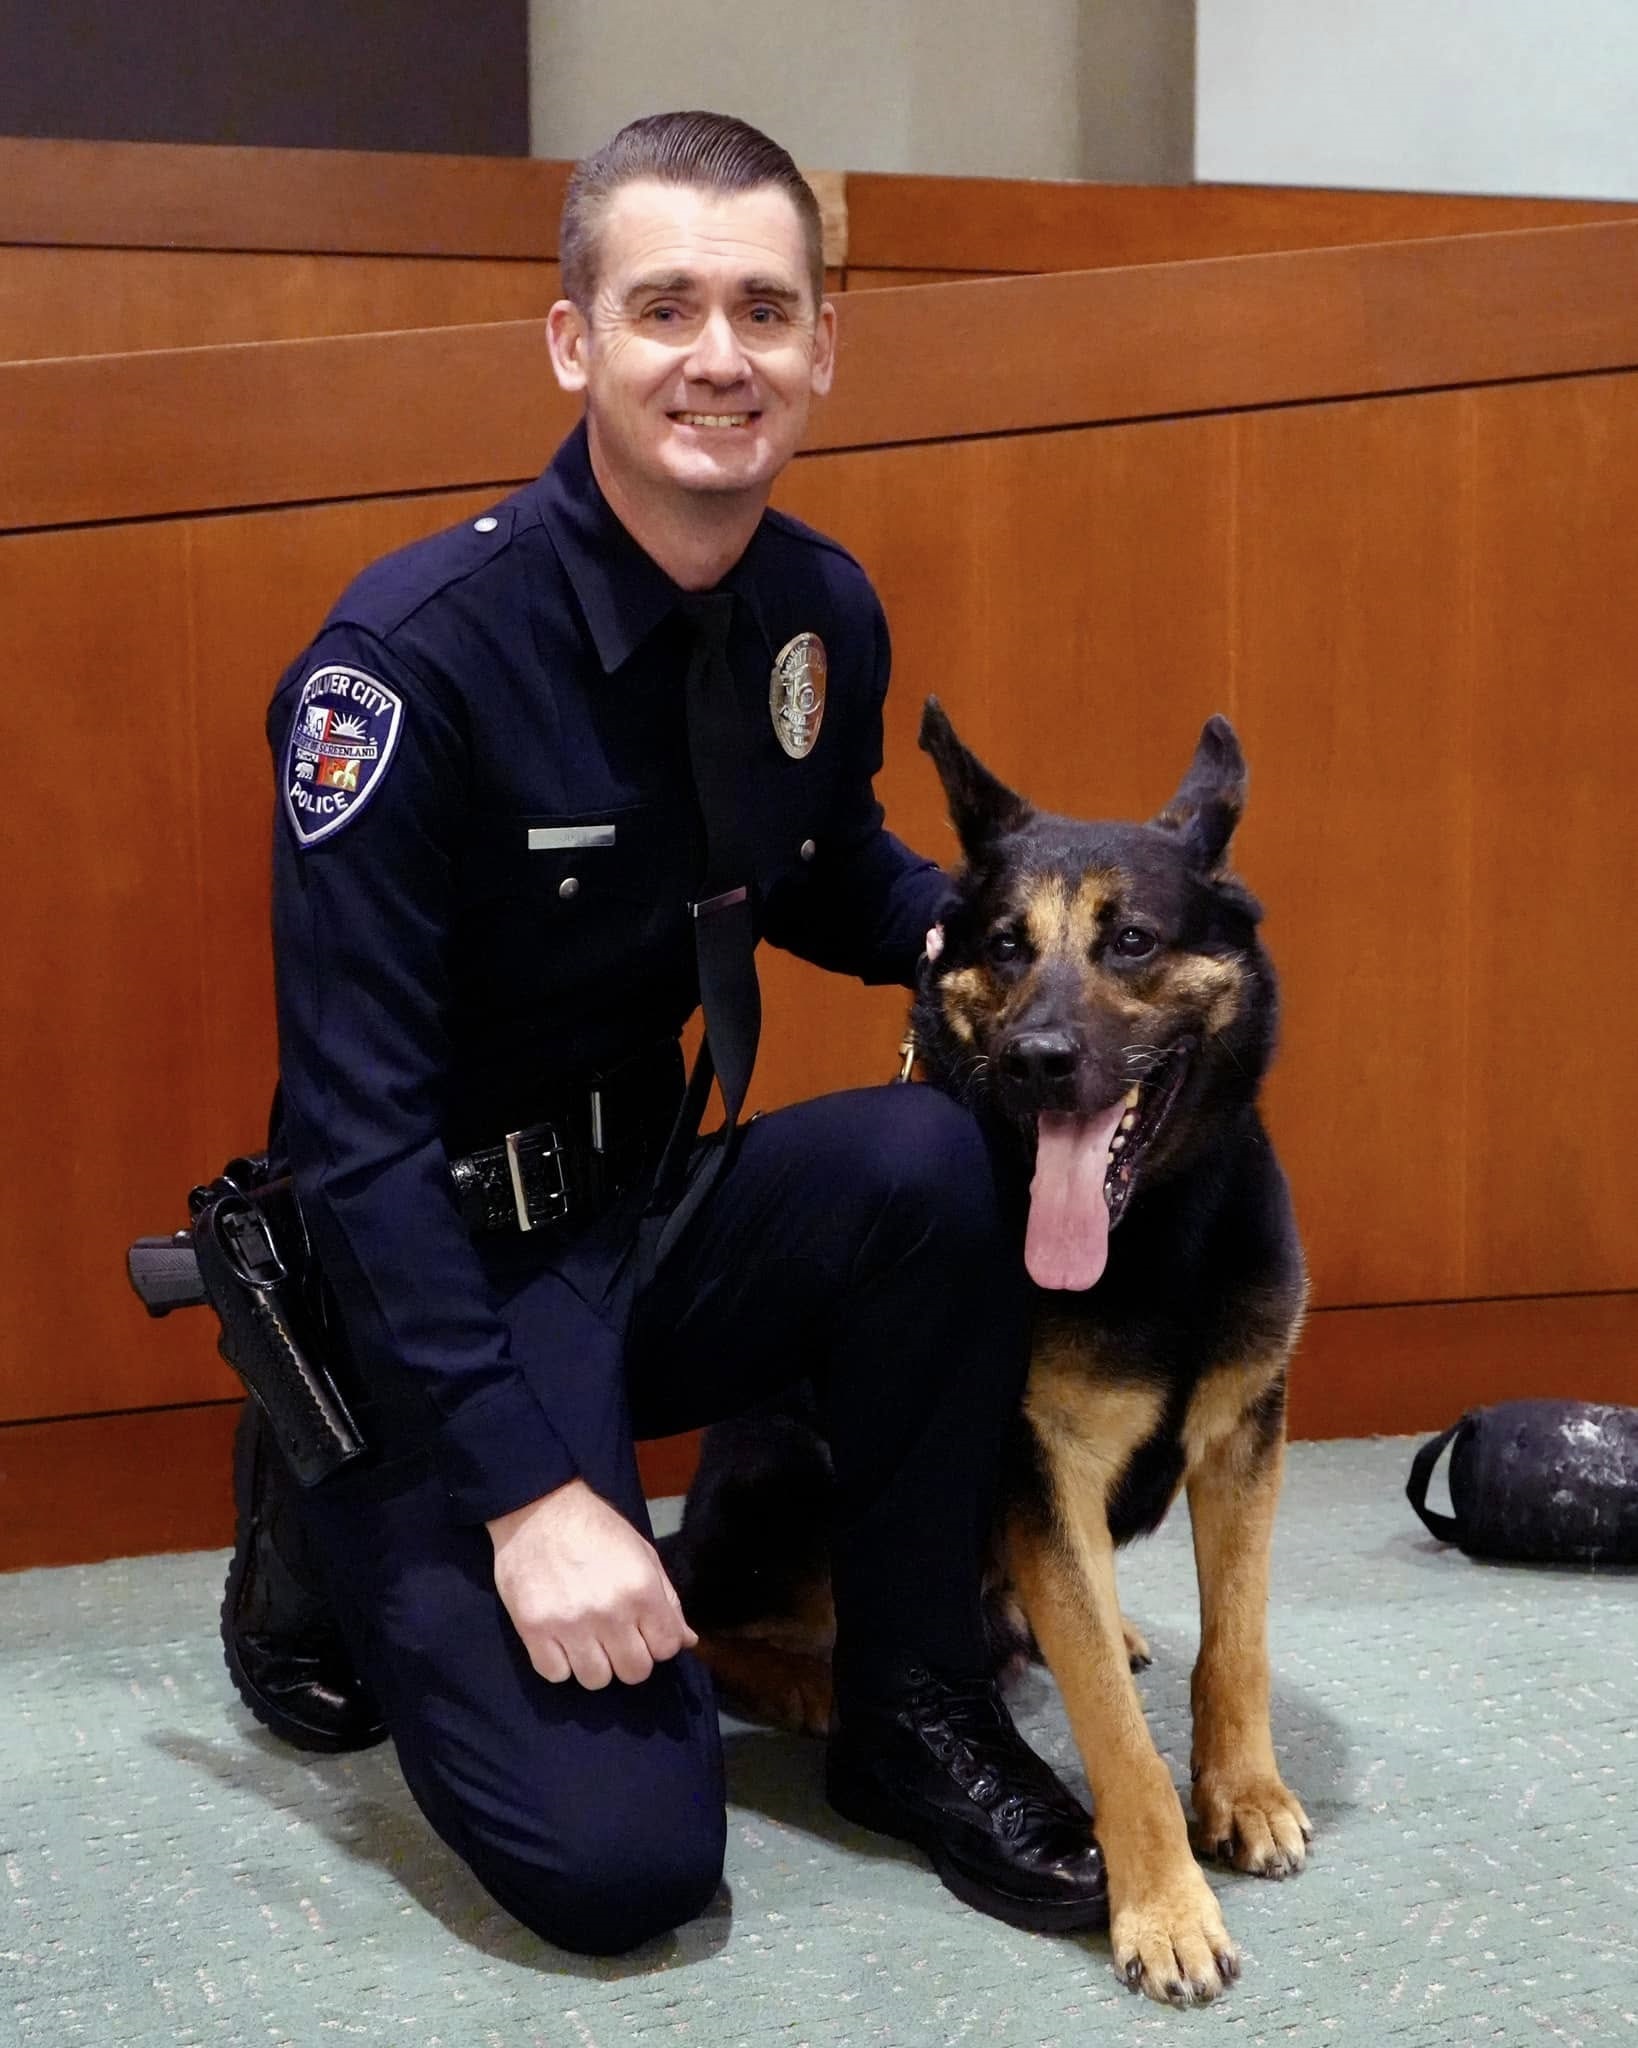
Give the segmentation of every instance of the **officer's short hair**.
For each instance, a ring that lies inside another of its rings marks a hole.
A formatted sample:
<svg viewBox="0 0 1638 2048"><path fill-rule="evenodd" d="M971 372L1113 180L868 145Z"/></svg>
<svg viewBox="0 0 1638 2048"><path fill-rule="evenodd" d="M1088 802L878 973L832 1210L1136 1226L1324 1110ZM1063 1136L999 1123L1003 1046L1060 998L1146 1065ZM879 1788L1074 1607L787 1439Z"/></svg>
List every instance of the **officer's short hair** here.
<svg viewBox="0 0 1638 2048"><path fill-rule="evenodd" d="M560 232L562 286L565 296L587 313L597 280L601 218L614 191L627 184L645 179L731 195L772 185L790 197L801 222L815 309L823 298L823 231L817 198L787 151L763 133L736 117L698 110L647 115L623 127L605 146L576 163L567 186Z"/></svg>

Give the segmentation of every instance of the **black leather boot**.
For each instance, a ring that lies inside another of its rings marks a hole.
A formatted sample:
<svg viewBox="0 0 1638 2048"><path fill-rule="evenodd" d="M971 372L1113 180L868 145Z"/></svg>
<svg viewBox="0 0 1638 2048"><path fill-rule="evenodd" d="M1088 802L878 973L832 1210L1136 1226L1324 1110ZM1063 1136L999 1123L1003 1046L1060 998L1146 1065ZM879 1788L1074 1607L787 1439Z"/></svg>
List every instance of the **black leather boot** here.
<svg viewBox="0 0 1638 2048"><path fill-rule="evenodd" d="M236 1547L229 1569L221 1613L221 1631L228 1670L240 1697L260 1723L298 1749L334 1753L366 1748L382 1740L387 1732L375 1701L353 1667L301 1524L296 1484L285 1467L255 1400L246 1400L236 1432L234 1451Z"/></svg>
<svg viewBox="0 0 1638 2048"><path fill-rule="evenodd" d="M965 1903L1024 1930L1058 1933L1107 1926L1109 1917L1106 1873L1088 1813L1017 1732L993 1682L981 1680L946 1680L912 1664L891 1684L841 1698L827 1757L826 1790L831 1805L847 1819L914 1844L927 1852L942 1883Z"/></svg>

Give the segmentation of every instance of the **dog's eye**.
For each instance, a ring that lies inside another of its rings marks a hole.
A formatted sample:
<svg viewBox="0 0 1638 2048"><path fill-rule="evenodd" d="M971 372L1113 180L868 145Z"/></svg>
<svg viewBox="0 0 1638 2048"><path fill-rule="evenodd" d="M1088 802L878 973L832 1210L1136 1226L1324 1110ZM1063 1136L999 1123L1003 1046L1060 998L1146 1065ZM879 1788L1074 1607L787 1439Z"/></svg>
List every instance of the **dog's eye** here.
<svg viewBox="0 0 1638 2048"><path fill-rule="evenodd" d="M987 953L991 961L997 964L1004 964L1017 958L1021 950L1020 943L1014 934L1005 931L992 934L987 943Z"/></svg>
<svg viewBox="0 0 1638 2048"><path fill-rule="evenodd" d="M1148 956L1156 949L1157 941L1154 935L1138 927L1125 927L1114 937L1114 949L1122 958L1139 959Z"/></svg>

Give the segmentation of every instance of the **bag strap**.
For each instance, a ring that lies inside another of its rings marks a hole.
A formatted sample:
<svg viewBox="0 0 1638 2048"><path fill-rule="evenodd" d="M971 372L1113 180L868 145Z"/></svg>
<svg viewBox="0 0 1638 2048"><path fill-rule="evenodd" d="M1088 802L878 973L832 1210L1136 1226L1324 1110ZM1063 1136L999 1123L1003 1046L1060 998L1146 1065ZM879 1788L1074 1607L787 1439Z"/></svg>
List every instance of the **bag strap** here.
<svg viewBox="0 0 1638 2048"><path fill-rule="evenodd" d="M1443 1542L1459 1542L1461 1525L1454 1517L1426 1507L1426 1494L1435 1467L1442 1452L1469 1419L1466 1415L1421 1447L1414 1458L1406 1490L1410 1504L1429 1530Z"/></svg>

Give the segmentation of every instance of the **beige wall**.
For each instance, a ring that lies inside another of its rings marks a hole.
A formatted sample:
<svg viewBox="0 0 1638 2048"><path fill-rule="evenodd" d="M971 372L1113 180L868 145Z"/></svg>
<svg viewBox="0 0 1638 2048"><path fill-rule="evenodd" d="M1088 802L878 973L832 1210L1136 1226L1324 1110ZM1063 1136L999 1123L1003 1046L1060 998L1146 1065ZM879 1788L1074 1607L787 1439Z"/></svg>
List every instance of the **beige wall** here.
<svg viewBox="0 0 1638 2048"><path fill-rule="evenodd" d="M531 146L538 156L582 155L639 112L699 104L739 114L776 135L808 167L1047 178L1186 178L1189 174L1194 0L1017 0L1008 8L987 0L766 0L752 12L727 0L531 0Z"/></svg>

